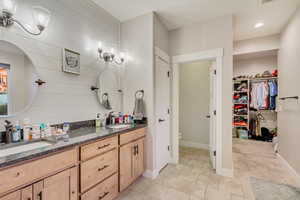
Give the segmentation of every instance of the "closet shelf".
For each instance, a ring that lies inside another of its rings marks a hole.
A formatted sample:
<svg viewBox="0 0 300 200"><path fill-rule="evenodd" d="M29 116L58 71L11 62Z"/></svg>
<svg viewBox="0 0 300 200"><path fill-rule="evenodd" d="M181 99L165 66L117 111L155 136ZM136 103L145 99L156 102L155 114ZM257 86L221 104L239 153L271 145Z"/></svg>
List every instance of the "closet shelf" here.
<svg viewBox="0 0 300 200"><path fill-rule="evenodd" d="M237 93L235 94L240 93L248 93L248 91L234 91L234 93Z"/></svg>

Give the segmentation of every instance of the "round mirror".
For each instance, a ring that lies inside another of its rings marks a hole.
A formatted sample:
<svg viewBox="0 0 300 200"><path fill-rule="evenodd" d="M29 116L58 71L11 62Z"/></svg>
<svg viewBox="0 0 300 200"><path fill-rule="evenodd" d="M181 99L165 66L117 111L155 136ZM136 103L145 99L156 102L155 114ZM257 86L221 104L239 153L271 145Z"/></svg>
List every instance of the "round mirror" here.
<svg viewBox="0 0 300 200"><path fill-rule="evenodd" d="M30 58L19 48L13 44L5 41L0 41L0 117L6 117L15 115L20 112L23 111L30 106L37 92L38 86L35 82L38 78L37 73Z"/></svg>
<svg viewBox="0 0 300 200"><path fill-rule="evenodd" d="M119 85L119 77L117 72L112 70L113 69L106 69L106 70L102 72L99 76L97 80L97 86L98 90L97 91L97 95L99 102L105 109L115 111L121 111L122 95Z"/></svg>

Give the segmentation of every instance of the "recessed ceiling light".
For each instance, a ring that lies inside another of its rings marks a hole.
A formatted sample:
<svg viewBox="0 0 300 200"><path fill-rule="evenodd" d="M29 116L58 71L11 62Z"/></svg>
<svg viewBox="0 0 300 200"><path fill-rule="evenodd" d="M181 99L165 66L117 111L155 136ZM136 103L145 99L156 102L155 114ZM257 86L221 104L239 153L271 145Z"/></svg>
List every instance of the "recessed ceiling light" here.
<svg viewBox="0 0 300 200"><path fill-rule="evenodd" d="M257 28L263 27L264 25L264 23L260 22L258 23L256 23L254 27Z"/></svg>

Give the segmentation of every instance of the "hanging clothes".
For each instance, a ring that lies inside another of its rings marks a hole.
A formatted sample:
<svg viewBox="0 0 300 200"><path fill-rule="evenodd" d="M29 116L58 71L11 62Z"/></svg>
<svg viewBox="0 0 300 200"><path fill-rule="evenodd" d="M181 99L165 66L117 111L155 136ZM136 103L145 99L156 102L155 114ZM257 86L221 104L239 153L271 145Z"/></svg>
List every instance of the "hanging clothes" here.
<svg viewBox="0 0 300 200"><path fill-rule="evenodd" d="M275 110L276 108L276 98L278 95L278 86L276 81L275 80L271 80L270 82L269 80L270 96L270 104L269 109L271 110Z"/></svg>
<svg viewBox="0 0 300 200"><path fill-rule="evenodd" d="M255 109L257 110L268 109L269 105L269 86L267 81L263 81L265 82L255 82L251 84L251 98L250 107Z"/></svg>

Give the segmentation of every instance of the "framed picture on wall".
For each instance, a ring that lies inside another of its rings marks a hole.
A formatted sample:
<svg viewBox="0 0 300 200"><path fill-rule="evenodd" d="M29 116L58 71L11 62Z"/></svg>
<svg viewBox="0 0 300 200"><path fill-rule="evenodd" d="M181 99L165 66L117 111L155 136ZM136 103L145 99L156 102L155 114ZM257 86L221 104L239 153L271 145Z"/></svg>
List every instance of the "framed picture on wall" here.
<svg viewBox="0 0 300 200"><path fill-rule="evenodd" d="M64 48L63 51L63 64L62 68L63 72L65 72L79 75L80 73L80 53L76 52L66 48Z"/></svg>

